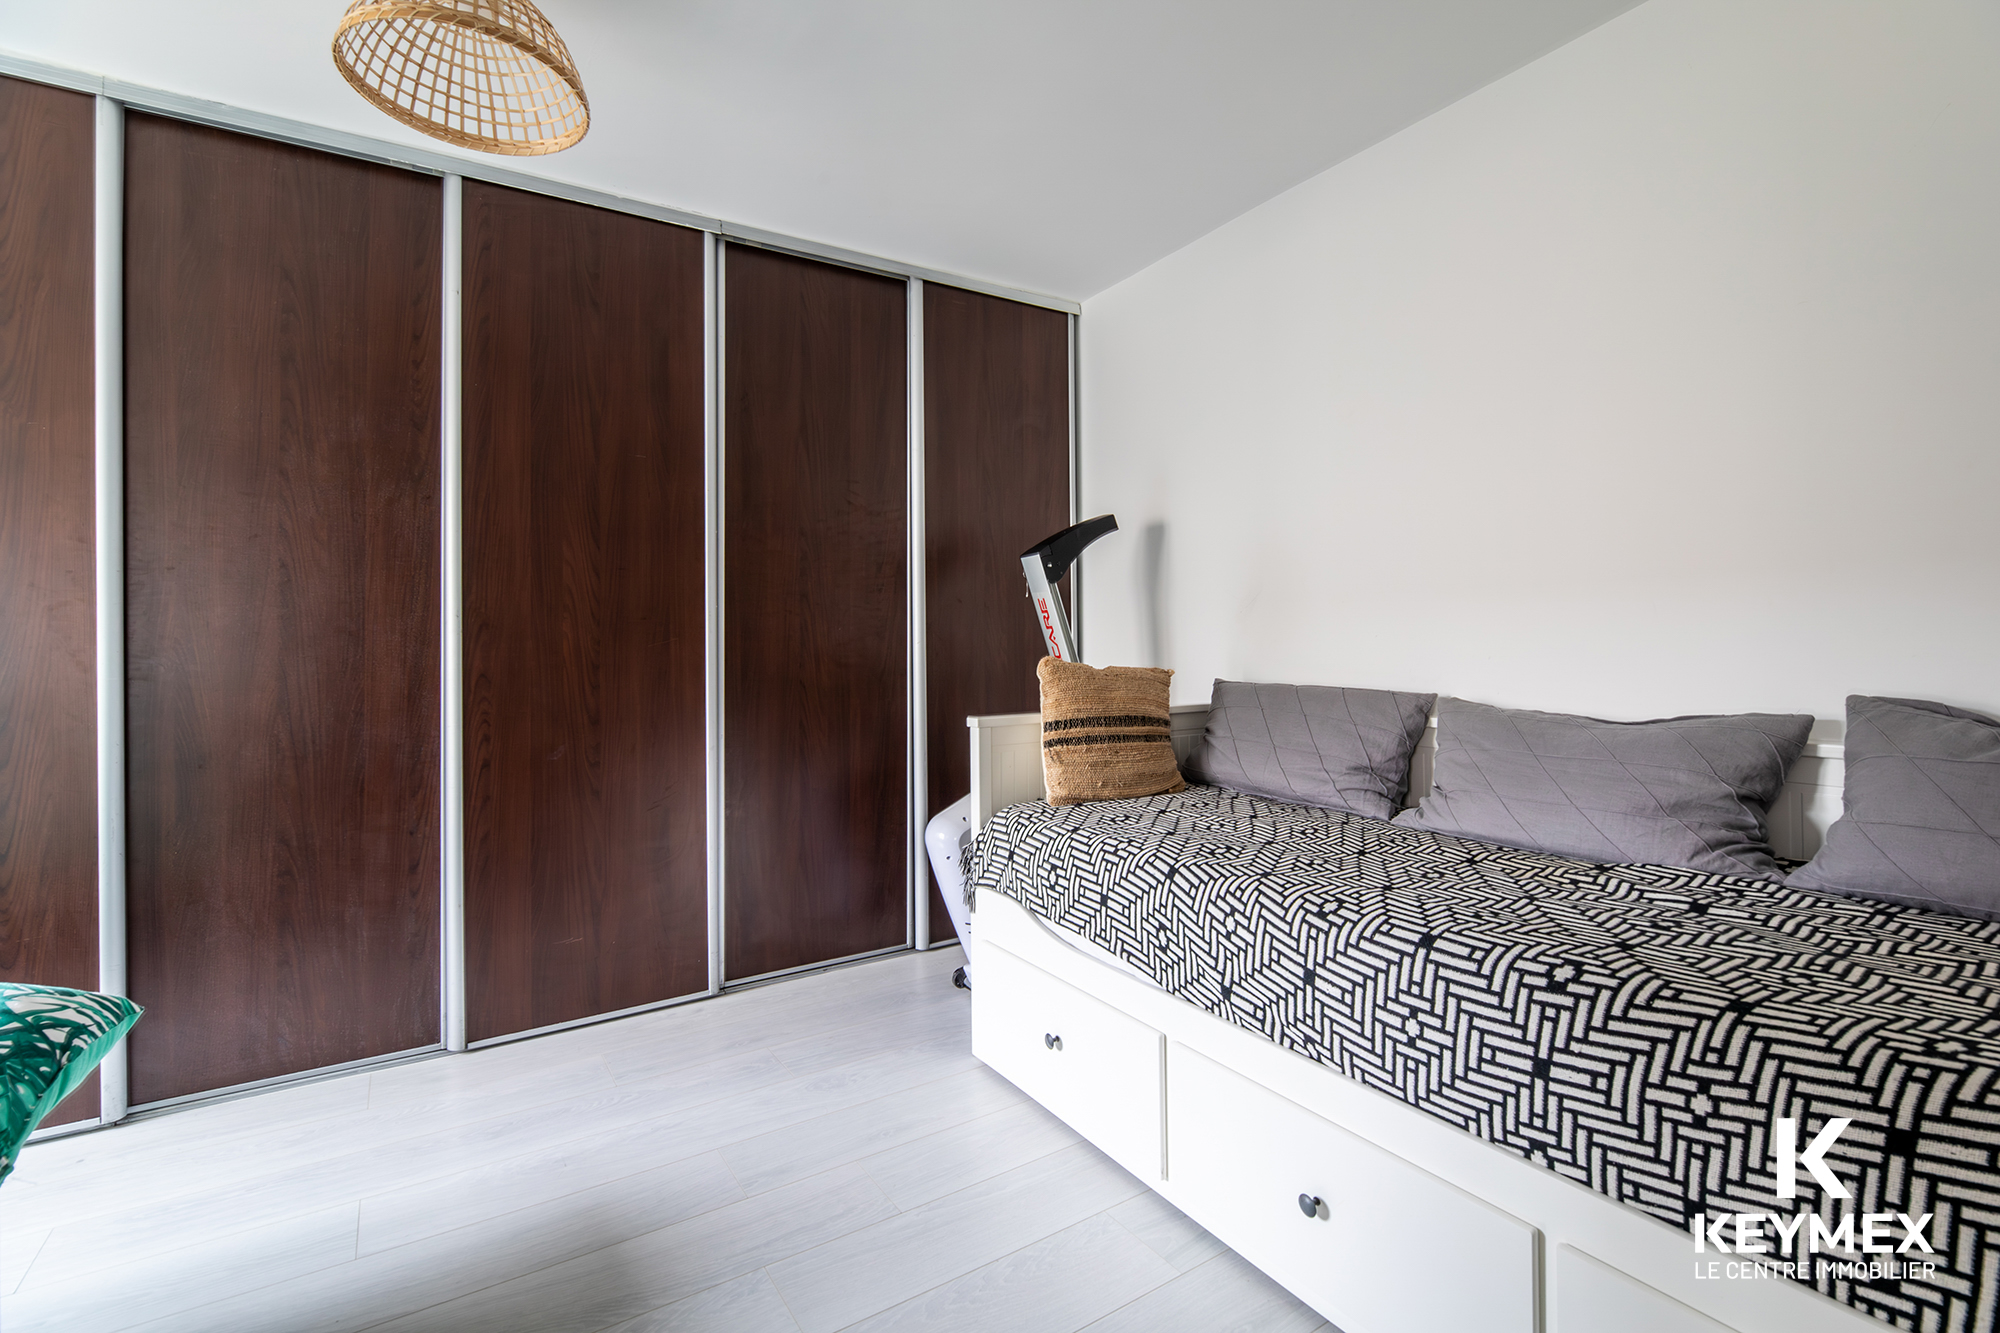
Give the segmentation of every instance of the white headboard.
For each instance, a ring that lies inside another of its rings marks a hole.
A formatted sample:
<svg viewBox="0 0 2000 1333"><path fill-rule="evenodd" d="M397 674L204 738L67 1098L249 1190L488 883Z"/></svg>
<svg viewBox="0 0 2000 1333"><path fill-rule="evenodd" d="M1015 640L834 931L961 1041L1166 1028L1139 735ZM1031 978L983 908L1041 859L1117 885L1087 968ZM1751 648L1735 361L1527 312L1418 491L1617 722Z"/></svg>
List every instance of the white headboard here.
<svg viewBox="0 0 2000 1333"><path fill-rule="evenodd" d="M1041 733L1039 713L970 716L973 827L978 830L994 812L1011 804L1046 798L1041 765ZM1795 764L1769 816L1772 845L1780 856L1805 861L1819 849L1827 827L1842 814L1843 748L1838 738L1838 724L1817 724L1801 759ZM1206 725L1208 705L1183 705L1172 708L1172 738L1177 757L1186 763ZM1413 804L1430 790L1436 742L1435 718L1413 757L1408 803Z"/></svg>

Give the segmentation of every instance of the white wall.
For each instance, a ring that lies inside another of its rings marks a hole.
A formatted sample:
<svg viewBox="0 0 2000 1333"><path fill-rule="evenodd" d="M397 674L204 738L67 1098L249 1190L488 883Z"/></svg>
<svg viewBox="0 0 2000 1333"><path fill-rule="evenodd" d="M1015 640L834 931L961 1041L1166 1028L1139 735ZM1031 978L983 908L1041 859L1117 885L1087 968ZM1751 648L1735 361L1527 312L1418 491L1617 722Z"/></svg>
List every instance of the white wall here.
<svg viewBox="0 0 2000 1333"><path fill-rule="evenodd" d="M1241 217L1085 304L1083 512L1116 511L1124 530L1086 556L1085 647L1090 661L1175 666L1177 702L1206 699L1211 677L1423 689L1506 704L1625 717L1757 708L1840 716L1847 692L1928 696L2000 713L2000 75L2000 5L1923 0L1651 0L1634 11Z"/></svg>

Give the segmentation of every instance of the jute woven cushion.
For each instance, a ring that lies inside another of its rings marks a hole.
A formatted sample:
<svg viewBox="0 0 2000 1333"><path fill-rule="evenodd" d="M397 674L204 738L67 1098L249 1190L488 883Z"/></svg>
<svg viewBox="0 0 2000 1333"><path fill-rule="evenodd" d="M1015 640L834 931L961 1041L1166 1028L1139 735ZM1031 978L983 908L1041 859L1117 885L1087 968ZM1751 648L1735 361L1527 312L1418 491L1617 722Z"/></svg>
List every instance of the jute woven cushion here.
<svg viewBox="0 0 2000 1333"><path fill-rule="evenodd" d="M1169 687L1173 671L1159 668L1095 667L1044 657L1039 665L1045 782L1050 805L1068 805L1092 801L1136 798L1185 790L1170 740Z"/></svg>

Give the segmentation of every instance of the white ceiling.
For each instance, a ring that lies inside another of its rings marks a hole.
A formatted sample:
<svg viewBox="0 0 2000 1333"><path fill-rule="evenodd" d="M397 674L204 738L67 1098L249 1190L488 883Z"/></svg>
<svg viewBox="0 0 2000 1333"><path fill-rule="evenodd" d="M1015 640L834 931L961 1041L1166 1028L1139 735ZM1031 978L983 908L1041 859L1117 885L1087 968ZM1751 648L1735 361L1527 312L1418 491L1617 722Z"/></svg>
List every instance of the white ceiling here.
<svg viewBox="0 0 2000 1333"><path fill-rule="evenodd" d="M1627 0L830 0L540 0L570 46L591 97L594 125L583 143L558 156L507 163L577 184L961 274L1076 299L1092 295L1261 202L1635 6ZM0 0L0 49L342 130L442 149L369 108L334 72L328 46L344 0L94 0Z"/></svg>

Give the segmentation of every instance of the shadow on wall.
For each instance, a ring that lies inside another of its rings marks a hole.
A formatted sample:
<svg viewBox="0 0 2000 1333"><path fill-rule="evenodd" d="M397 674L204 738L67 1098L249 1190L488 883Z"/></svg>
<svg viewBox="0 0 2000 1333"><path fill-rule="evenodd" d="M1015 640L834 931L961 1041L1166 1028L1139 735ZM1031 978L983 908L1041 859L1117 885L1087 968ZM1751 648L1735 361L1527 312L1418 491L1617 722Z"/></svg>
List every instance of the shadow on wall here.
<svg viewBox="0 0 2000 1333"><path fill-rule="evenodd" d="M1142 631L1145 648L1145 666L1166 667L1164 643L1168 640L1162 616L1166 528L1164 521L1153 521L1142 528L1138 569L1140 586L1138 590L1143 619Z"/></svg>

